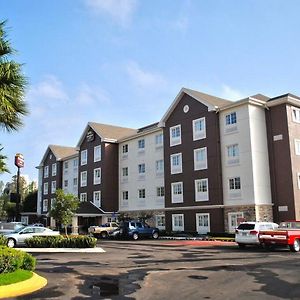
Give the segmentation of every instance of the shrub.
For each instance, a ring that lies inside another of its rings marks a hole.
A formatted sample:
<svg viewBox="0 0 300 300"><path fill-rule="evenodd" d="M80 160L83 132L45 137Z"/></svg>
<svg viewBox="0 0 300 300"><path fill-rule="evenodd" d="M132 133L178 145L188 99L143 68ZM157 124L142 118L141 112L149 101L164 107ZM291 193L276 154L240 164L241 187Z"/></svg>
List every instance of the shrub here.
<svg viewBox="0 0 300 300"><path fill-rule="evenodd" d="M15 271L19 269L22 269L32 271L35 269L36 261L36 259L29 254L25 252L18 250L6 247L0 247L0 273L10 273Z"/></svg>
<svg viewBox="0 0 300 300"><path fill-rule="evenodd" d="M7 238L4 236L0 234L0 246L6 246L7 244Z"/></svg>
<svg viewBox="0 0 300 300"><path fill-rule="evenodd" d="M92 248L96 246L97 239L89 236L65 236L60 235L60 236L39 237L35 237L24 240L27 247L38 248Z"/></svg>

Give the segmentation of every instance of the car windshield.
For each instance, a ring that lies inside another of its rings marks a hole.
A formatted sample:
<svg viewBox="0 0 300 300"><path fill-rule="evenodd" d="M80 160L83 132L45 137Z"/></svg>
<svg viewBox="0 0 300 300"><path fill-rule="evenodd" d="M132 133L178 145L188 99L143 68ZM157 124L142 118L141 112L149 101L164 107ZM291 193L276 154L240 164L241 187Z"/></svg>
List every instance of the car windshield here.
<svg viewBox="0 0 300 300"><path fill-rule="evenodd" d="M242 230L253 230L255 228L255 224L254 224L242 223L244 224L240 224L237 229Z"/></svg>
<svg viewBox="0 0 300 300"><path fill-rule="evenodd" d="M23 229L25 228L23 227L19 227L21 228L18 228L14 231L11 233L18 233Z"/></svg>

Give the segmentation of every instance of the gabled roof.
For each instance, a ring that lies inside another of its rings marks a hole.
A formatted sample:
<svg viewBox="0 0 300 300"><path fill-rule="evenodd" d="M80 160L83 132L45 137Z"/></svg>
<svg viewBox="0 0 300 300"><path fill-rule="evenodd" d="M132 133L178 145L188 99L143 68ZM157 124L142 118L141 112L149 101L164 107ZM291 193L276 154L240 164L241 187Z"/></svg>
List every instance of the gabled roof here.
<svg viewBox="0 0 300 300"><path fill-rule="evenodd" d="M80 202L79 206L76 212L76 215L79 216L90 215L88 216L95 215L100 215L114 213L112 212L106 212L102 209L96 206L90 201L86 201L84 202Z"/></svg>
<svg viewBox="0 0 300 300"><path fill-rule="evenodd" d="M285 93L287 94L280 95L272 98L267 102L267 106L269 107L276 106L282 104L289 104L295 106L300 107L300 97L290 93Z"/></svg>
<svg viewBox="0 0 300 300"><path fill-rule="evenodd" d="M85 137L89 127L93 129L97 135L101 138L102 141L112 142L116 143L118 139L125 138L123 137L129 136L136 133L138 131L135 129L116 126L92 122L88 122L88 123L80 138L79 143L78 141L77 147L79 147Z"/></svg>
<svg viewBox="0 0 300 300"><path fill-rule="evenodd" d="M52 152L56 159L58 161L66 159L66 158L78 155L78 152L75 147L71 147L56 145L49 145L44 155L40 164L41 165L42 165L47 156L50 150Z"/></svg>
<svg viewBox="0 0 300 300"><path fill-rule="evenodd" d="M208 111L211 111L219 109L219 108L232 103L231 101L217 97L200 92L191 89L183 88L182 88L176 97L163 117L159 123L159 126L164 126L165 121L167 120L173 111L184 95L185 94L186 94L205 105L208 107Z"/></svg>

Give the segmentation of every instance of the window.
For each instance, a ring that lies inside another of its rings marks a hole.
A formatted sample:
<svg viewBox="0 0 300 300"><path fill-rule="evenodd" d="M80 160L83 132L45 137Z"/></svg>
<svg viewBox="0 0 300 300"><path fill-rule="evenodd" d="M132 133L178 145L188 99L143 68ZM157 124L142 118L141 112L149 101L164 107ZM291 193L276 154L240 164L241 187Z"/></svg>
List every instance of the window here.
<svg viewBox="0 0 300 300"><path fill-rule="evenodd" d="M144 139L140 139L139 141L138 139L138 150L140 151L144 151L145 147L145 140Z"/></svg>
<svg viewBox="0 0 300 300"><path fill-rule="evenodd" d="M229 181L229 189L232 190L240 190L241 188L241 184L240 177L236 177L234 178L230 178Z"/></svg>
<svg viewBox="0 0 300 300"><path fill-rule="evenodd" d="M163 145L163 135L161 132L159 135L158 133L155 137L155 144L157 148L162 147Z"/></svg>
<svg viewBox="0 0 300 300"><path fill-rule="evenodd" d="M68 187L68 180L64 180L64 187Z"/></svg>
<svg viewBox="0 0 300 300"><path fill-rule="evenodd" d="M73 185L76 186L78 185L78 178L76 177L77 178L73 178Z"/></svg>
<svg viewBox="0 0 300 300"><path fill-rule="evenodd" d="M171 184L171 191L172 193L171 197L172 199L172 203L179 203L183 202L183 183L181 182L176 182Z"/></svg>
<svg viewBox="0 0 300 300"><path fill-rule="evenodd" d="M157 197L164 197L165 195L165 191L164 187L157 187Z"/></svg>
<svg viewBox="0 0 300 300"><path fill-rule="evenodd" d="M195 201L205 201L209 200L208 191L208 180L206 177L205 179L201 179L195 180Z"/></svg>
<svg viewBox="0 0 300 300"><path fill-rule="evenodd" d="M171 174L175 174L182 173L182 155L181 153L177 153L172 155L171 156Z"/></svg>
<svg viewBox="0 0 300 300"><path fill-rule="evenodd" d="M184 231L184 215L182 214L172 214L172 231Z"/></svg>
<svg viewBox="0 0 300 300"><path fill-rule="evenodd" d="M78 159L77 158L73 160L73 168L75 168L75 170L78 166Z"/></svg>
<svg viewBox="0 0 300 300"><path fill-rule="evenodd" d="M52 181L51 184L51 192L53 195L56 191L56 181Z"/></svg>
<svg viewBox="0 0 300 300"><path fill-rule="evenodd" d="M228 213L228 218L229 232L234 232L236 228L237 228L239 224L244 218L243 212L231 212L233 213Z"/></svg>
<svg viewBox="0 0 300 300"><path fill-rule="evenodd" d="M56 200L55 198L51 198L51 209L54 207Z"/></svg>
<svg viewBox="0 0 300 300"><path fill-rule="evenodd" d="M52 163L52 176L56 176L57 170L56 166L57 166L55 162L53 165Z"/></svg>
<svg viewBox="0 0 300 300"><path fill-rule="evenodd" d="M46 212L48 211L48 199L44 199L43 202L43 211Z"/></svg>
<svg viewBox="0 0 300 300"><path fill-rule="evenodd" d="M143 164L139 164L138 167L138 172L141 176L141 174L145 174L145 163L141 163Z"/></svg>
<svg viewBox="0 0 300 300"><path fill-rule="evenodd" d="M122 176L124 177L128 177L128 167L124 167L123 169L122 167Z"/></svg>
<svg viewBox="0 0 300 300"><path fill-rule="evenodd" d="M292 107L292 120L297 123L300 123L300 109L295 107Z"/></svg>
<svg viewBox="0 0 300 300"><path fill-rule="evenodd" d="M236 112L232 112L232 113L226 115L225 120L226 120L225 123L227 125L234 124L238 123L237 122Z"/></svg>
<svg viewBox="0 0 300 300"><path fill-rule="evenodd" d="M81 150L81 166L84 165L88 164L87 163L87 150L83 150L82 152Z"/></svg>
<svg viewBox="0 0 300 300"><path fill-rule="evenodd" d="M122 146L122 152L123 154L127 154L128 152L128 144L126 144Z"/></svg>
<svg viewBox="0 0 300 300"><path fill-rule="evenodd" d="M44 178L48 178L49 174L49 166L45 166L44 169Z"/></svg>
<svg viewBox="0 0 300 300"><path fill-rule="evenodd" d="M138 192L138 198L141 199L145 199L145 189L139 189Z"/></svg>
<svg viewBox="0 0 300 300"><path fill-rule="evenodd" d="M157 215L156 218L156 227L160 229L165 229L165 216L163 215Z"/></svg>
<svg viewBox="0 0 300 300"><path fill-rule="evenodd" d="M300 173L297 173L297 177L298 189L300 189Z"/></svg>
<svg viewBox="0 0 300 300"><path fill-rule="evenodd" d="M102 183L101 182L101 168L98 168L94 169L94 185Z"/></svg>
<svg viewBox="0 0 300 300"><path fill-rule="evenodd" d="M158 174L162 174L164 171L164 161L162 160L157 160L156 163L156 173Z"/></svg>
<svg viewBox="0 0 300 300"><path fill-rule="evenodd" d="M181 125L175 125L177 126L170 127L170 146L173 146L181 144Z"/></svg>
<svg viewBox="0 0 300 300"><path fill-rule="evenodd" d="M232 165L240 163L239 162L239 148L238 144L233 144L235 145L231 145L227 146L227 155L228 159L227 161L228 165Z"/></svg>
<svg viewBox="0 0 300 300"><path fill-rule="evenodd" d="M127 201L129 199L129 195L128 191L123 191L122 194L122 199L123 201Z"/></svg>
<svg viewBox="0 0 300 300"><path fill-rule="evenodd" d="M83 187L87 186L87 171L83 171L82 173L81 171L81 176L80 180L81 178L80 186Z"/></svg>
<svg viewBox="0 0 300 300"><path fill-rule="evenodd" d="M193 141L206 138L206 124L205 119L204 117L199 119L193 120Z"/></svg>
<svg viewBox="0 0 300 300"><path fill-rule="evenodd" d="M69 164L68 161L65 161L64 164L64 168L67 169L68 169Z"/></svg>
<svg viewBox="0 0 300 300"><path fill-rule="evenodd" d="M80 201L82 202L86 202L87 200L87 193L80 193Z"/></svg>
<svg viewBox="0 0 300 300"><path fill-rule="evenodd" d="M48 182L46 182L44 183L43 194L46 195L48 194Z"/></svg>
<svg viewBox="0 0 300 300"><path fill-rule="evenodd" d="M94 191L93 194L93 202L95 206L100 207L101 205L101 191Z"/></svg>
<svg viewBox="0 0 300 300"><path fill-rule="evenodd" d="M295 144L295 153L296 155L300 155L300 140L298 139L296 139L294 140Z"/></svg>
<svg viewBox="0 0 300 300"><path fill-rule="evenodd" d="M203 148L199 148L194 150L194 170L200 170L207 169L207 148L205 147Z"/></svg>
<svg viewBox="0 0 300 300"><path fill-rule="evenodd" d="M99 146L95 146L94 149L94 162L101 161L101 145L97 145Z"/></svg>

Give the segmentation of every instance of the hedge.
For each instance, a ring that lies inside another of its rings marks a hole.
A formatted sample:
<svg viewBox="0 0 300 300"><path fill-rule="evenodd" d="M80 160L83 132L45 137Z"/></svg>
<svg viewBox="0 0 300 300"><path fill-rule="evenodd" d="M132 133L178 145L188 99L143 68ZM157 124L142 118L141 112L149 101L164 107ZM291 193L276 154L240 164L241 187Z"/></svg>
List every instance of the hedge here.
<svg viewBox="0 0 300 300"><path fill-rule="evenodd" d="M59 236L37 237L30 238L25 240L25 243L27 247L34 248L92 248L96 247L97 239L89 236L67 236L59 235Z"/></svg>
<svg viewBox="0 0 300 300"><path fill-rule="evenodd" d="M7 244L7 238L4 236L0 234L0 246L6 246Z"/></svg>
<svg viewBox="0 0 300 300"><path fill-rule="evenodd" d="M5 247L0 247L0 274L5 273L10 273L20 269L31 271L35 270L36 263L36 259L31 255L25 252L11 248Z"/></svg>

